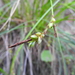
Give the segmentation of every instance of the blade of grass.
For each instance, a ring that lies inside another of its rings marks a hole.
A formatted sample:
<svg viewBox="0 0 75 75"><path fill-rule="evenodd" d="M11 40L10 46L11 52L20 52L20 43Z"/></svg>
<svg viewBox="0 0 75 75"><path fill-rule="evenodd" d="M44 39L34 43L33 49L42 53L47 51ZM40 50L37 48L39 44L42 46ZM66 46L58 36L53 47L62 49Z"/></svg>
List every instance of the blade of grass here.
<svg viewBox="0 0 75 75"><path fill-rule="evenodd" d="M64 71L64 75L68 75L67 72L67 71L66 68L67 70L65 60L63 56L64 56L63 53L61 46L60 40L58 35L57 37L58 45L59 45L59 49L62 59Z"/></svg>
<svg viewBox="0 0 75 75"><path fill-rule="evenodd" d="M1 67L0 69L0 73L3 73L4 75L8 75Z"/></svg>
<svg viewBox="0 0 75 75"><path fill-rule="evenodd" d="M64 4L60 3L59 8L61 4L62 5L65 5L63 6L59 9L60 11L54 16L57 17L61 15L59 14L61 14L68 8L70 8L74 10L71 6L71 5L75 4L75 1L70 2L72 3L69 3L65 4L67 3ZM67 6L69 7L66 7Z"/></svg>
<svg viewBox="0 0 75 75"><path fill-rule="evenodd" d="M12 31L20 28L20 29L26 26L23 25L23 24L34 21L35 20L32 20L22 23L15 27L9 30L7 30L0 32L0 36L5 34L8 33L12 32ZM29 26L29 25L28 24L28 26Z"/></svg>

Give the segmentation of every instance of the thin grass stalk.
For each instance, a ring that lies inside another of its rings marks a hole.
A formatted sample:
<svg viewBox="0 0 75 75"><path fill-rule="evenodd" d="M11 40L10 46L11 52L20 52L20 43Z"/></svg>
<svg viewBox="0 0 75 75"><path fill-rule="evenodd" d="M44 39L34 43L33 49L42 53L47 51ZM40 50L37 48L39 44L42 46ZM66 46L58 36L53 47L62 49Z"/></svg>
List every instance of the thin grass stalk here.
<svg viewBox="0 0 75 75"><path fill-rule="evenodd" d="M59 48L62 59L64 72L64 75L67 75L66 66L65 60L63 54L60 41L59 38L58 34L57 37Z"/></svg>

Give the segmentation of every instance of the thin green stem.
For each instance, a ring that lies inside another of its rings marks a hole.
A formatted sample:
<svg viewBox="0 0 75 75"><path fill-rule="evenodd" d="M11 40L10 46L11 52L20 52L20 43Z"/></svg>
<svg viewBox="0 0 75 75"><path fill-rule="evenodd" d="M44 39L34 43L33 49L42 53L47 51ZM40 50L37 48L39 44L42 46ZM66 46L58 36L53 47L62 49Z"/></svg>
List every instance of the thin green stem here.
<svg viewBox="0 0 75 75"><path fill-rule="evenodd" d="M51 13L52 11L52 16L54 16L54 15L53 11L52 0L50 0L51 8L52 6Z"/></svg>
<svg viewBox="0 0 75 75"><path fill-rule="evenodd" d="M67 75L66 68L66 66L63 54L60 41L59 36L57 34L57 39L59 47L59 49L62 59L64 71L64 75Z"/></svg>

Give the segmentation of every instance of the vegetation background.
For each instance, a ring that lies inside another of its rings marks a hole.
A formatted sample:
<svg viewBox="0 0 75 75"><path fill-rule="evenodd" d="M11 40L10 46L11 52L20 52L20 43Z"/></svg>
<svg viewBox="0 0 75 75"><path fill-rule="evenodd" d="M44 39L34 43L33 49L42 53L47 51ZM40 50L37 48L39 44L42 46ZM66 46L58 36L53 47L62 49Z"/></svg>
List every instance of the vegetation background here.
<svg viewBox="0 0 75 75"><path fill-rule="evenodd" d="M0 0L0 75L75 75L75 0L52 0L52 7L50 0ZM48 29L48 31L45 36L42 40L41 44L36 43L33 47L28 47L29 43L27 43L11 48L7 47L21 41L26 40L32 35L38 32L40 32L42 33L46 28L48 24L49 24L52 17L52 11L51 13L52 8L53 7L54 18L56 19L55 26L56 24L56 29L57 37L53 36L55 32L53 28ZM46 53L46 51L50 51L51 52L51 56L50 57L48 53ZM47 60L47 57L49 57L51 58ZM44 59L44 60L41 59L45 58ZM43 53L44 51L44 55ZM43 58L42 56L43 54Z"/></svg>

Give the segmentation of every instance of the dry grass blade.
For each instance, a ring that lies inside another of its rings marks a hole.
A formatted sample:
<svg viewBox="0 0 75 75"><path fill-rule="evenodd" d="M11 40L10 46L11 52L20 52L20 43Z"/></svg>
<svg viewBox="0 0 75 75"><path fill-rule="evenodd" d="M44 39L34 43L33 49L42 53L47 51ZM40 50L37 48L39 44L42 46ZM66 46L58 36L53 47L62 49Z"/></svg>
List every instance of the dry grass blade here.
<svg viewBox="0 0 75 75"><path fill-rule="evenodd" d="M16 10L20 2L20 0L17 0L13 5L11 10L9 18L7 20L0 29L0 31L6 26L9 21L11 21L11 18Z"/></svg>

